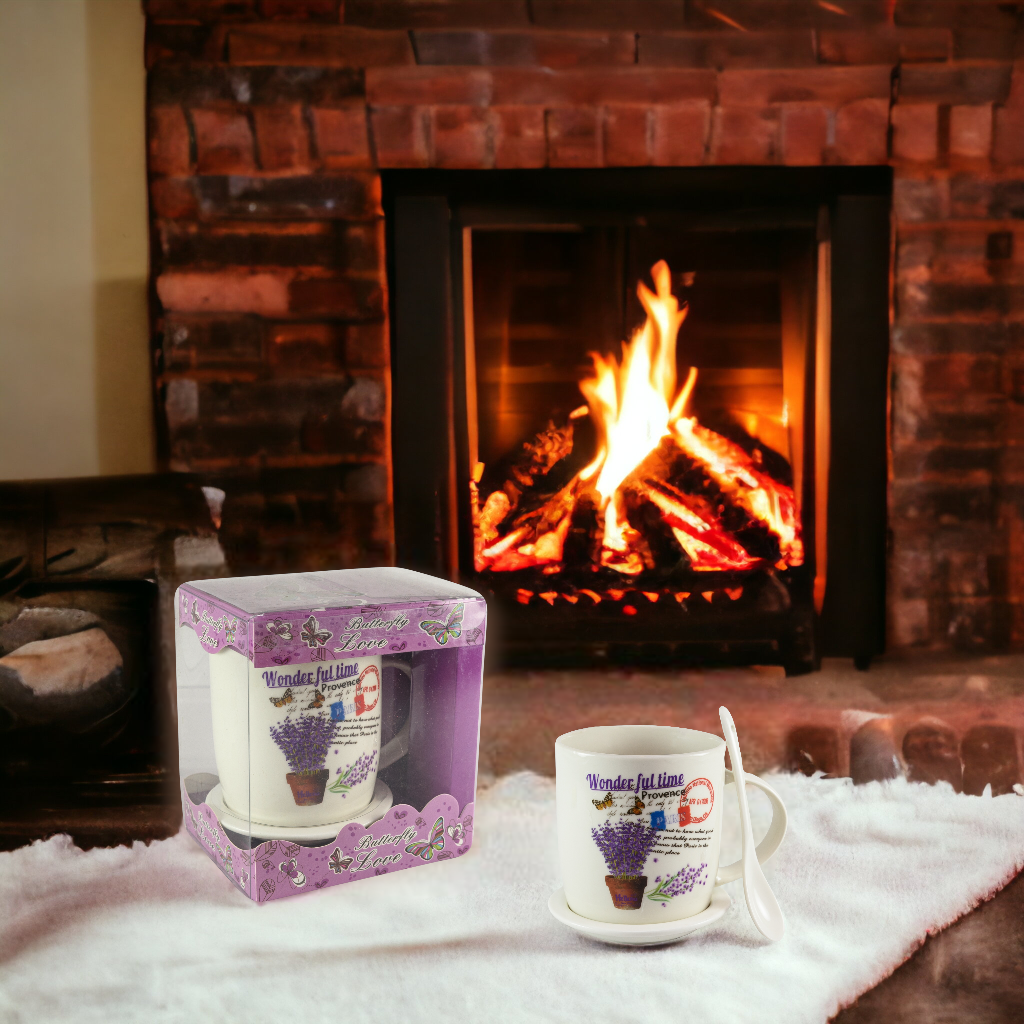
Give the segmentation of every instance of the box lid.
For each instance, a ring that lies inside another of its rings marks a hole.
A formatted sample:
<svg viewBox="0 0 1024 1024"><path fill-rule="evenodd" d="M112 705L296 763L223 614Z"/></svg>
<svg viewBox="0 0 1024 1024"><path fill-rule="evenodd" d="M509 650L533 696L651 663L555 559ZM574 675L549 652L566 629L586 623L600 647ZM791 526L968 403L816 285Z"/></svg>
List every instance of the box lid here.
<svg viewBox="0 0 1024 1024"><path fill-rule="evenodd" d="M472 599L482 596L469 588L421 573L397 567L380 567L189 581L188 587L191 591L208 595L242 613L255 614L306 609L348 608L404 601L429 601L455 598Z"/></svg>
<svg viewBox="0 0 1024 1024"><path fill-rule="evenodd" d="M483 644L487 606L480 594L466 587L406 569L383 567L192 581L179 587L178 624L193 627L203 647L212 653L229 647L247 656L257 667L360 656L373 653Z"/></svg>

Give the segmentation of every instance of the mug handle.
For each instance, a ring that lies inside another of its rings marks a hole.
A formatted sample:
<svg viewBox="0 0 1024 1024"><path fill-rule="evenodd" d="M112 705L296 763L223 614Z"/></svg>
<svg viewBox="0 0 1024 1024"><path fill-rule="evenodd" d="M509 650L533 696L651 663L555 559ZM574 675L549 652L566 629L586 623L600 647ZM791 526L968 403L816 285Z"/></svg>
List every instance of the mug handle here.
<svg viewBox="0 0 1024 1024"><path fill-rule="evenodd" d="M382 747L378 762L378 771L382 771L405 755L409 750L410 715L397 733ZM392 668L404 673L412 684L412 670L405 662L382 658L382 668Z"/></svg>
<svg viewBox="0 0 1024 1024"><path fill-rule="evenodd" d="M771 824L766 834L756 848L755 852L759 863L764 863L775 854L782 842L787 830L788 817L784 804L775 790L756 775L744 772L744 779L748 785L752 785L764 792L771 802L773 814ZM742 858L730 864L720 867L715 882L716 886L735 880L742 876ZM734 783L734 773L726 768L726 786Z"/></svg>

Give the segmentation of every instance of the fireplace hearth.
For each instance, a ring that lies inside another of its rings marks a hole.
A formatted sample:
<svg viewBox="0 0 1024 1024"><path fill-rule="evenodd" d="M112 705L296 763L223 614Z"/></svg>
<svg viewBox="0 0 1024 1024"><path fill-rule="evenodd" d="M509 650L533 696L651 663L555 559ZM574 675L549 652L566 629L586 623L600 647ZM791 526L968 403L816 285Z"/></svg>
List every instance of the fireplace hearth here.
<svg viewBox="0 0 1024 1024"><path fill-rule="evenodd" d="M543 1L265 0L146 0L154 383L161 468L200 473L226 493L223 542L234 572L266 572L379 564L410 559L443 575L466 570L469 457L463 432L462 331L462 228L471 226L478 255L487 242L468 205L498 221L509 209L589 208L595 221L563 242L612 226L617 203L601 192L601 176L635 173L618 205L638 210L637 181L664 213L691 189L690 218L702 209L716 217L730 188L749 206L800 206L806 223L827 205L834 293L826 586L815 632L821 649L863 657L879 647L883 612L890 651L982 653L1018 649L1024 641L1021 490L1022 386L1021 198L1024 187L1024 82L1020 10L1005 3L876 3ZM437 200L407 233L420 248L419 283L394 291L396 182L403 176L406 199ZM688 257L655 248L618 275L615 293L625 303L660 258L678 275L696 268ZM635 304L611 334L582 342L564 386L576 400L587 351L616 351L637 324ZM681 345L696 347L708 325L695 292L711 284L707 267L678 297L691 303ZM392 390L389 340L397 313L418 324L421 351L403 352ZM865 402L854 386L861 360L884 361L883 321L892 343L887 377ZM444 413L434 420L401 394L406 372ZM817 561L821 516L800 505L805 546ZM537 381L516 387L548 400L557 383ZM845 237L886 251L866 262ZM732 292L736 308L753 305L752 285ZM505 420L511 446L535 435ZM845 298L889 291L888 306ZM888 493L876 456L889 442ZM439 481L433 460L443 457L456 469ZM701 392L720 368L699 364ZM840 532L846 513L872 527ZM541 183L567 181L560 197ZM465 172L454 194L449 172ZM480 452L489 473L497 459Z"/></svg>
<svg viewBox="0 0 1024 1024"><path fill-rule="evenodd" d="M884 172L733 169L689 171L394 172L383 176L391 245L396 536L399 560L464 580L487 593L498 621L502 659L525 664L739 662L780 663L792 674L814 669L823 653L851 655L864 665L883 648L885 512L889 174Z"/></svg>

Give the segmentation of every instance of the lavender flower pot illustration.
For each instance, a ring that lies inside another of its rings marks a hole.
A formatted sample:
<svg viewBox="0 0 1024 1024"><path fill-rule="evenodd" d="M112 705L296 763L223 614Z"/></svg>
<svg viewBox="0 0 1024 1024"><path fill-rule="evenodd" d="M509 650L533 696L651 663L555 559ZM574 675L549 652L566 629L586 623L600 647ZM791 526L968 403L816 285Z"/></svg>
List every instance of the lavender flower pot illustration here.
<svg viewBox="0 0 1024 1024"><path fill-rule="evenodd" d="M613 904L617 909L637 909L641 907L644 890L647 884L647 877L643 875L632 877L618 877L611 875L605 875L605 882L610 892Z"/></svg>
<svg viewBox="0 0 1024 1024"><path fill-rule="evenodd" d="M322 803L325 795L326 785L329 778L329 770L325 768L311 773L286 773L286 779L292 791L294 802L299 806L309 806Z"/></svg>
<svg viewBox="0 0 1024 1024"><path fill-rule="evenodd" d="M291 771L285 775L292 792L294 801L297 806L309 806L322 803L330 773L324 766L329 748L338 736L340 724L323 715L308 715L295 718L270 727L270 735L284 754Z"/></svg>
<svg viewBox="0 0 1024 1024"><path fill-rule="evenodd" d="M658 833L645 824L628 821L608 822L591 829L592 836L604 859L609 872L604 878L614 906L619 909L640 909L648 878L643 873L646 861L658 838Z"/></svg>

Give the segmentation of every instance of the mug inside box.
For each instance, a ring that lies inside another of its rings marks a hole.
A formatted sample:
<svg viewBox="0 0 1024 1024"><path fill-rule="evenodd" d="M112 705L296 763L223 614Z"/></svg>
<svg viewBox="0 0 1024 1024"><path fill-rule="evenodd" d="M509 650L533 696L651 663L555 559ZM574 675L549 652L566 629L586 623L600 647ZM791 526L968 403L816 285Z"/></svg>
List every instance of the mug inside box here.
<svg viewBox="0 0 1024 1024"><path fill-rule="evenodd" d="M485 620L484 600L468 589L405 570L391 568L192 582L179 589L176 599L180 778L186 826L237 886L258 901L291 894L311 883L314 888L460 855L470 845L476 776Z"/></svg>

